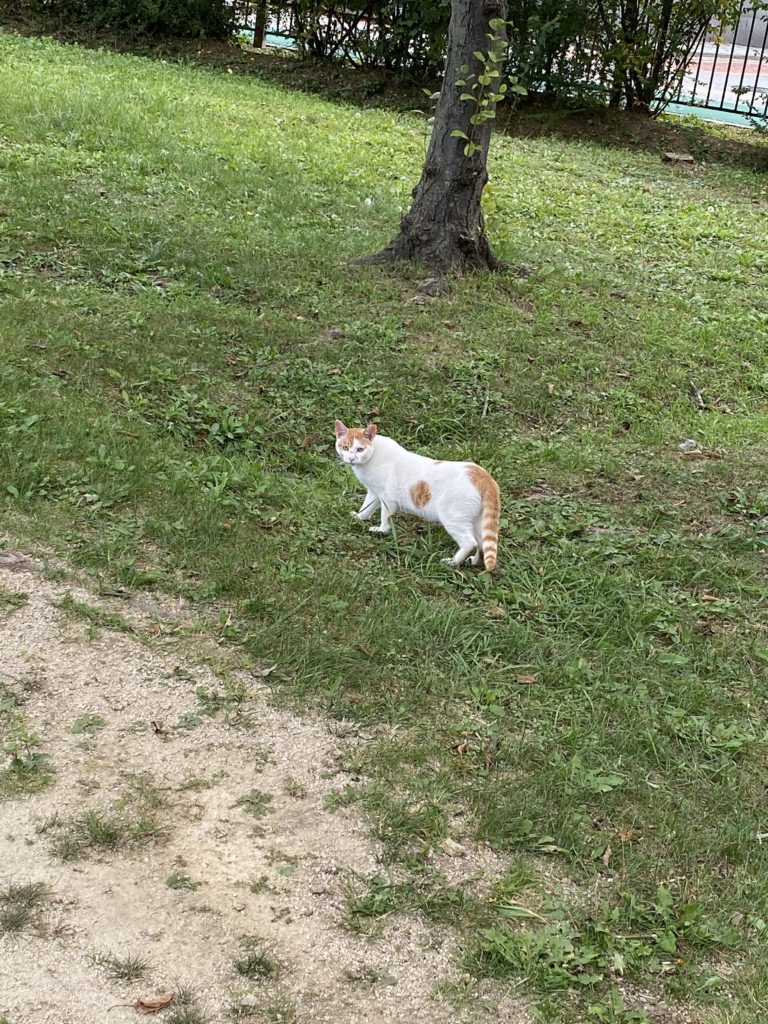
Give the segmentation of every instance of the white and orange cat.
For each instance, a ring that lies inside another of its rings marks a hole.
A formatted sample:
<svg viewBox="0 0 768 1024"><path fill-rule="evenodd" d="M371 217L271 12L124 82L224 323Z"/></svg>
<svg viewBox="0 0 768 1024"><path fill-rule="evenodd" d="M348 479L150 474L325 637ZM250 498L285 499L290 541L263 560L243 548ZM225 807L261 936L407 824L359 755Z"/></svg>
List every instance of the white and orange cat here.
<svg viewBox="0 0 768 1024"><path fill-rule="evenodd" d="M401 510L414 514L426 520L439 522L458 544L458 550L452 558L443 560L460 567L470 555L473 566L484 562L486 570L493 570L497 561L500 497L499 487L491 475L475 463L436 460L408 451L391 438L378 434L374 423L362 429L349 428L339 420L335 421L336 449L343 463L350 466L358 479L367 489L361 509L351 515L362 522L371 519L379 507L381 511L381 525L369 527L372 533L389 533L392 515Z"/></svg>

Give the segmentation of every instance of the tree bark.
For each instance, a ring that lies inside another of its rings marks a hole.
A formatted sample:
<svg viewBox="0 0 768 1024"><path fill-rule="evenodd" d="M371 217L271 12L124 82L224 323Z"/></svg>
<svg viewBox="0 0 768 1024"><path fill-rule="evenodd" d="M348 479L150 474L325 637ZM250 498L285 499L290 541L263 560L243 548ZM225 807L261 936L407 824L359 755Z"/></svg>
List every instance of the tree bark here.
<svg viewBox="0 0 768 1024"><path fill-rule="evenodd" d="M254 36L252 45L256 48L264 48L268 18L268 0L258 0L256 7L255 18Z"/></svg>
<svg viewBox="0 0 768 1024"><path fill-rule="evenodd" d="M470 120L476 111L472 100L460 100L460 94L470 90L455 86L456 80L483 73L485 65L472 54L489 52L489 22L493 19L507 20L507 0L452 0L445 74L436 109L432 134L421 178L413 193L414 200L410 210L401 222L399 235L383 250L369 261L410 260L438 272L473 268L496 270L502 266L493 254L485 232L481 203L483 188L488 180L487 159L493 121L472 125ZM471 156L464 156L466 138L452 137L453 130L460 130L479 147ZM492 33L506 43L506 29ZM498 91L499 79L494 79L490 91ZM466 76L459 73L465 64L470 69Z"/></svg>

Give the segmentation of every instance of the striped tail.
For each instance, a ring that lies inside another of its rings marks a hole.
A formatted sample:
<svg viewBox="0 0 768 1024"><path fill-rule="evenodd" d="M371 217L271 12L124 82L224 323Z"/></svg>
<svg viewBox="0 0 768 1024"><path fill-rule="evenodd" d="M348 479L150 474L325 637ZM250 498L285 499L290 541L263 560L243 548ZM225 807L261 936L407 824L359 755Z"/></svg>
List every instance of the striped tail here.
<svg viewBox="0 0 768 1024"><path fill-rule="evenodd" d="M489 474L485 474L487 478L480 489L483 503L482 528L482 544L485 568L489 571L493 570L497 562L499 522L500 516L500 490L498 484Z"/></svg>

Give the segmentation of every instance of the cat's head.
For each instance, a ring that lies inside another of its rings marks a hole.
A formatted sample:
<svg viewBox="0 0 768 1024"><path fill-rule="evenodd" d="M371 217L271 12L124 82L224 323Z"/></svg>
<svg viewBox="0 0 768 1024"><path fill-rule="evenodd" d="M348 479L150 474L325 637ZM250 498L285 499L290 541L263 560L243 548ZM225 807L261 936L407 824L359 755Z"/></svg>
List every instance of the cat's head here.
<svg viewBox="0 0 768 1024"><path fill-rule="evenodd" d="M377 428L375 424L371 424L362 429L347 427L338 419L335 423L336 445L336 450L343 462L350 465L360 465L365 463L372 457L374 450L374 444Z"/></svg>

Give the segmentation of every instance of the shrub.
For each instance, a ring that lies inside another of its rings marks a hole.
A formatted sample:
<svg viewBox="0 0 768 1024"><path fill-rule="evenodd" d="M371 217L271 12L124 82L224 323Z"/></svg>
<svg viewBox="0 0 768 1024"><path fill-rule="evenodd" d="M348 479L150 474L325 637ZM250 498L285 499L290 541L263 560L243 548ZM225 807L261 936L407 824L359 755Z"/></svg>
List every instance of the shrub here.
<svg viewBox="0 0 768 1024"><path fill-rule="evenodd" d="M231 16L225 0L21 0L20 5L24 12L60 26L79 26L100 30L114 30L138 36L204 36L224 39L231 29Z"/></svg>

